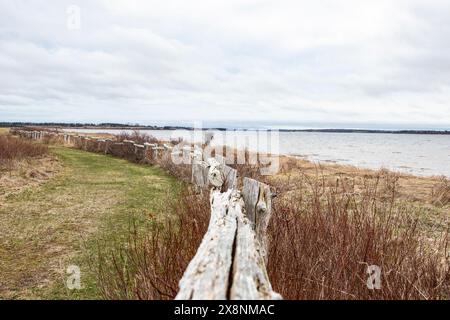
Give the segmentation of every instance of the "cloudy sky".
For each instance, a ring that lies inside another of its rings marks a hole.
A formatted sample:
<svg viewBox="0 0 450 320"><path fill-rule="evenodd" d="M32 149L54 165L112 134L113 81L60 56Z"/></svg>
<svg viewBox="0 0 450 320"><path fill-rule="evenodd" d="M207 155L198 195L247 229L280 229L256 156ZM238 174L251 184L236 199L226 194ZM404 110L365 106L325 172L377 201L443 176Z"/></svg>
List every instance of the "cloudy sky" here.
<svg viewBox="0 0 450 320"><path fill-rule="evenodd" d="M229 122L250 122L270 124L326 124L366 126L405 126L450 128L450 0L391 0L267 1L263 0L147 1L120 0L96 1L0 0L0 121L129 122L142 124L184 122L195 120ZM79 25L77 7L80 11Z"/></svg>

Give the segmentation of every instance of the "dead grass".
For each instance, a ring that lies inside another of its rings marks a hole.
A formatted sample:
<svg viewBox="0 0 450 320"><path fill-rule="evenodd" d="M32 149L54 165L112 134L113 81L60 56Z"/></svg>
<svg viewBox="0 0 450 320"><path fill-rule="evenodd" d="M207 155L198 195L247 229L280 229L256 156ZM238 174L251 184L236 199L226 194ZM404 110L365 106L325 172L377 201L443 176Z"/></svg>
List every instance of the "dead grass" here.
<svg viewBox="0 0 450 320"><path fill-rule="evenodd" d="M267 182L277 190L278 196L274 203L274 213L268 229L270 241L268 271L273 287L287 299L447 299L450 288L448 221L446 215L438 215L439 222L427 220L425 207L411 206L411 196L405 188L405 180L420 189L421 178L395 174L386 170L375 171L336 166L318 167L311 163L300 162L295 159L284 165L278 176L260 177L254 167L239 166L239 172ZM179 204L167 200L169 207L176 207L173 218L166 221L150 235L144 235L134 232L126 245L113 252L101 254L100 274L103 296L112 299L169 299L174 297L177 291L177 284L185 267L195 253L209 220L209 206L207 201L188 195ZM382 271L382 289L370 291L367 286L367 269L368 265L378 265ZM169 158L159 165L183 180L189 178L185 171L175 169ZM427 194L424 198L416 197L414 201L429 203ZM440 195L447 185L445 181L435 194ZM425 232L433 227L434 233Z"/></svg>
<svg viewBox="0 0 450 320"><path fill-rule="evenodd" d="M151 143L159 143L160 141L154 137L146 133L141 132L137 130L135 130L131 133L129 133L125 131L123 131L115 136L117 140L117 141L122 142L120 141L128 140L133 141L138 144Z"/></svg>
<svg viewBox="0 0 450 320"><path fill-rule="evenodd" d="M396 204L408 207L409 214L418 220L418 228L421 235L426 238L433 238L448 227L449 219L450 205L447 201L450 196L448 186L448 178L435 176L423 177L400 173L395 173L385 169L379 170L373 170L334 164L319 165L305 160L288 157L281 157L280 162L280 172L276 175L259 177L274 188L279 189L293 181L301 180L306 177L311 181L316 181L331 189L338 181L342 184L349 183L354 186L355 195L361 194L369 181L381 181L380 190L388 192L395 181L395 200Z"/></svg>
<svg viewBox="0 0 450 320"><path fill-rule="evenodd" d="M273 287L287 299L447 299L450 288L450 274L447 230L441 231L439 237L425 239L419 230L418 213L397 202L397 180L395 176L382 172L375 178L366 178L361 187L356 184L356 180L339 179L331 186L319 173L313 180L304 175L300 179L278 182L279 194L274 203L273 217L269 225L269 256L268 271ZM169 216L148 233L137 232L133 228L127 243L110 251L100 249L99 280L103 296L108 299L173 299L178 290L178 283L187 265L194 255L208 225L210 212L207 197L188 192L176 201L169 197L165 200ZM380 290L368 290L367 285L367 268L370 264L382 267L382 286Z"/></svg>
<svg viewBox="0 0 450 320"><path fill-rule="evenodd" d="M107 299L138 299L142 300L163 299L173 299L178 291L178 282L181 278L188 264L195 254L207 228L209 219L208 195L198 195L186 188L179 198L167 197L165 201L167 211L169 215L163 219L149 232L137 232L136 226L132 227L127 243L122 244L109 251L100 246L98 270L99 278L98 282L100 286L103 297Z"/></svg>
<svg viewBox="0 0 450 320"><path fill-rule="evenodd" d="M273 216L269 226L270 239L268 271L273 287L287 299L448 299L450 290L448 232L448 180L436 177L424 178L392 173L386 170L376 171L336 165L319 166L303 160L282 158L280 174L268 177L260 176L255 168L243 166L238 168L240 173L267 182L277 190L278 196L275 201ZM91 264L98 268L98 284L103 297L111 299L169 299L174 297L177 291L177 284L185 268L195 253L209 222L209 206L206 198L187 191L178 199L162 197L168 216L154 220L155 214L149 213L152 224L149 232L143 232L135 222L127 233L126 242L119 242L113 247L100 243L98 260ZM380 290L368 290L367 285L367 269L368 265L377 265L382 269ZM168 158L155 163L180 178L188 179L187 171L173 166Z"/></svg>
<svg viewBox="0 0 450 320"><path fill-rule="evenodd" d="M358 181L362 181L366 178L376 177L380 174L395 176L398 181L398 197L404 200L411 201L416 201L425 203L429 203L433 202L433 188L445 182L446 178L437 176L418 176L401 173L394 173L386 169L378 170L374 170L350 166L335 164L322 164L318 165L309 161L292 157L280 157L280 172L272 178L285 178L306 175L314 179L318 170L326 181L333 183L336 178L350 178Z"/></svg>
<svg viewBox="0 0 450 320"><path fill-rule="evenodd" d="M434 185L432 189L431 200L433 204L440 206L445 206L449 204L450 204L450 181L447 177L442 177L439 182Z"/></svg>
<svg viewBox="0 0 450 320"><path fill-rule="evenodd" d="M257 166L245 165L236 166L241 176L249 176L268 183L277 190L278 196L274 203L274 212L269 228L270 245L268 270L272 284L286 299L446 299L450 290L450 281L448 241L448 206L441 211L433 204L446 205L448 181L437 177L426 178L394 173L387 170L371 170L333 164L319 165L299 159L282 157L280 173L273 176L261 176ZM170 267L183 265L173 263L174 252L183 252L182 248L198 241L202 237L196 230L192 235L189 222L184 217L195 216L205 227L209 219L209 208L207 202L203 202L203 207L198 207L194 212L184 203L174 217L183 221L180 228L186 236L187 243L180 242L177 228L164 226L170 235L162 241L159 237L141 240L139 234L133 234L130 245L116 253L103 270L104 293L107 298L126 298L151 299L172 298L176 291L176 284L183 273ZM370 291L367 286L367 269L368 265L378 265L382 271L382 289ZM176 170L168 158L160 165L176 176L185 179L190 177L182 170ZM185 264L196 250L191 250L188 255L181 255ZM158 258L168 263L153 262ZM141 292L152 292L148 296ZM430 209L434 216L430 219Z"/></svg>
<svg viewBox="0 0 450 320"><path fill-rule="evenodd" d="M20 192L24 189L37 186L51 178L60 169L54 156L48 155L48 148L44 146L25 140L5 134L0 136L0 208L4 199L10 195Z"/></svg>
<svg viewBox="0 0 450 320"><path fill-rule="evenodd" d="M448 220L445 228L432 238L424 238L419 226L420 209L409 206L397 201L397 179L391 175L386 175L382 172L374 178L365 178L364 182L353 179L338 179L332 184L319 174L313 179L305 175L290 179L284 186L278 185L281 189L279 195L274 204L274 211L269 227L270 244L268 270L272 284L286 299L449 299L450 286ZM369 290L366 285L368 277L367 268L370 264L381 267L382 286L381 290Z"/></svg>
<svg viewBox="0 0 450 320"><path fill-rule="evenodd" d="M0 172L0 207L3 205L6 198L30 188L36 188L56 175L61 169L61 165L53 155L49 155L15 162L14 169L4 172Z"/></svg>
<svg viewBox="0 0 450 320"><path fill-rule="evenodd" d="M90 137L98 139L112 139L114 140L116 136L114 134L106 133L98 133L100 132L92 133L84 133L77 131L64 131L65 133L73 135L83 136Z"/></svg>
<svg viewBox="0 0 450 320"><path fill-rule="evenodd" d="M23 160L48 154L48 147L28 141L14 136L6 135L0 135L0 170L9 170L13 169L16 163Z"/></svg>
<svg viewBox="0 0 450 320"><path fill-rule="evenodd" d="M156 168L140 166L119 159L62 147L52 147L53 152L57 154L63 168L55 177L40 185L22 189L6 196L0 209L0 299L24 299L99 298L94 272L89 268L88 260L95 252L95 244L100 238L107 244L113 235L115 241L120 241L128 237L128 225L131 218L150 225L154 223L152 217L158 217L164 206L161 199L168 192L170 186L175 185L175 181ZM82 274L82 290L68 291L64 284L67 278L66 269L71 263L80 266Z"/></svg>

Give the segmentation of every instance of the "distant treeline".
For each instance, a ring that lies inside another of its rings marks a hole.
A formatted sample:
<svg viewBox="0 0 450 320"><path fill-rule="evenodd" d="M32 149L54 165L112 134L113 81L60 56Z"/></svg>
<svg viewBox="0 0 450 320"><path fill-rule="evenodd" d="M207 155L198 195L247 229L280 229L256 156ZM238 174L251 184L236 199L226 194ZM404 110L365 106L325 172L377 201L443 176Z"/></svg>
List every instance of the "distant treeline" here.
<svg viewBox="0 0 450 320"><path fill-rule="evenodd" d="M170 126L145 126L137 124L106 123L94 124L96 123L68 123L46 122L38 122L40 123L32 122L0 122L0 127L43 127L66 128L80 128L93 129L98 128L109 129L131 129L129 130L137 129L141 130L145 129L150 130L164 130L185 129L189 130L193 129L192 127Z"/></svg>
<svg viewBox="0 0 450 320"><path fill-rule="evenodd" d="M402 134L433 134L450 135L450 130L388 130L366 129L291 129L280 129L279 132L313 132L346 133L379 133Z"/></svg>
<svg viewBox="0 0 450 320"><path fill-rule="evenodd" d="M107 129L142 130L178 130L182 129L187 130L194 130L194 127L178 126L147 126L136 124L106 123L94 124L96 123L64 123L46 122L42 123L28 122L0 122L0 127L44 127L67 128L77 128L94 129L98 128ZM378 133L401 134L427 134L450 135L450 130L391 130L369 129L279 129L278 132L308 132L343 133ZM228 129L224 128L202 128L202 130L215 130L224 131ZM244 131L252 131L256 129L238 129ZM269 129L269 131L275 130L277 129Z"/></svg>
<svg viewBox="0 0 450 320"><path fill-rule="evenodd" d="M59 127L137 127L141 126L137 124L135 125L128 124L110 123L103 123L99 124L91 123L68 123L46 122L38 122L40 123L34 122L0 122L0 127L15 127L32 126L36 126Z"/></svg>

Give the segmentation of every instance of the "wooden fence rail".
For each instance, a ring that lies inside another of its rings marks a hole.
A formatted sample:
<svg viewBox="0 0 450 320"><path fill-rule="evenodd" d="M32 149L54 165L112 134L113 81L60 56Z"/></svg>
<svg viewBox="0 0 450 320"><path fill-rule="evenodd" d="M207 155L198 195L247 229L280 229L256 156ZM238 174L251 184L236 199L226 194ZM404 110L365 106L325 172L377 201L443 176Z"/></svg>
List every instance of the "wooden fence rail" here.
<svg viewBox="0 0 450 320"><path fill-rule="evenodd" d="M219 159L208 159L208 162L194 161L192 168L192 182L202 187L212 186L210 195L211 215L209 226L196 254L188 266L179 285L180 289L176 299L246 299L250 300L271 299L281 299L281 296L273 291L266 270L266 229L271 209L271 196L269 187L253 179L243 178L244 189L242 193L236 189L237 183L237 173L235 169L227 166Z"/></svg>
<svg viewBox="0 0 450 320"><path fill-rule="evenodd" d="M155 163L163 157L175 154L182 155L184 160L188 160L192 168L191 182L203 190L210 189L211 218L207 231L194 257L189 264L179 284L179 291L175 299L187 300L194 299L246 299L250 300L271 299L281 299L280 295L273 291L266 271L267 255L267 240L266 233L271 214L272 194L269 186L249 178L239 178L236 170L226 165L223 157L210 158L205 161L201 159L202 154L198 149L187 146L179 150L167 144L161 145L146 143L141 145L128 140L117 142L110 139L94 139L89 137L44 131L29 131L16 129L11 132L22 137L37 140L50 139L88 151L103 153L139 162ZM242 186L242 191L238 191L238 186Z"/></svg>

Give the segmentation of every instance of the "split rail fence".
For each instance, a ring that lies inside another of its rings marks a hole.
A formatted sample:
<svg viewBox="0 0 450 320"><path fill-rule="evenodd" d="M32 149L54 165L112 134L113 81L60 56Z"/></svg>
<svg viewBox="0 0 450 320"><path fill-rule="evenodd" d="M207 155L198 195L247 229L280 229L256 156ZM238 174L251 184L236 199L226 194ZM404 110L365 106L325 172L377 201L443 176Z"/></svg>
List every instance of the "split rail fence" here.
<svg viewBox="0 0 450 320"><path fill-rule="evenodd" d="M266 271L267 255L267 228L271 214L273 196L268 185L246 177L238 177L237 171L226 164L224 158L219 156L202 161L202 152L187 146L180 150L168 144L161 145L148 143L138 144L127 140L120 142L109 139L99 139L71 134L48 131L16 130L10 132L25 138L36 140L52 139L57 142L88 151L108 154L138 162L157 163L175 154L189 159L192 170L191 182L203 190L210 189L211 218L207 231L195 255L189 264L179 284L179 291L175 299L188 300L205 299L209 300L242 299L248 300L281 299L280 295L273 290Z"/></svg>

